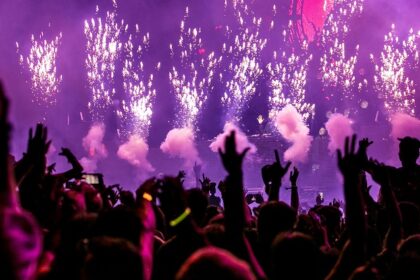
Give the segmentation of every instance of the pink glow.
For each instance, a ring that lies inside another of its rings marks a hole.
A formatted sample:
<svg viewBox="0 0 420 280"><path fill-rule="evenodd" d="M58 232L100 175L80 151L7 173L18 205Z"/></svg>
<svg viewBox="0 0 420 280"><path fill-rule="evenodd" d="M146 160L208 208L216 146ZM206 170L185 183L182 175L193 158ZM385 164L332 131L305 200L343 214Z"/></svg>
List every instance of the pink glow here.
<svg viewBox="0 0 420 280"><path fill-rule="evenodd" d="M276 117L275 124L279 132L286 140L293 144L284 152L284 159L288 161L299 162L305 162L307 159L308 153L310 149L313 137L309 135L309 128L305 124L302 117L292 105L287 105L278 113Z"/></svg>

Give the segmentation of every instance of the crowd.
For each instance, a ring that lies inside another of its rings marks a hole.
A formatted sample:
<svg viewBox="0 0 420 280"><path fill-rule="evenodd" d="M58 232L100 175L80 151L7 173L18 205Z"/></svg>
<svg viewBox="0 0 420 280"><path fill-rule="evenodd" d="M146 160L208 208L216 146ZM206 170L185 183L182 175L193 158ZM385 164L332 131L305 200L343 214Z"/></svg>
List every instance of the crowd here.
<svg viewBox="0 0 420 280"><path fill-rule="evenodd" d="M41 124L29 132L27 151L17 160L9 152L11 126L8 120L8 101L0 84L0 279L77 279L96 280L113 279L177 280L219 279L420 279L420 166L416 163L419 157L420 141L409 137L400 139L399 156L402 166L398 168L385 165L368 157L368 147L373 143L368 138L357 141L356 136L346 138L343 151L337 151L337 165L343 177L344 212L340 211L340 204L324 205L320 203L304 212L299 205L299 171L288 163L283 164L277 152L272 163L262 167L261 174L268 200L263 202L263 196L246 197L244 192L242 163L249 149L237 151L234 132L225 138L224 149L219 151L222 164L228 176L217 184L200 173L199 165L194 168L197 178L197 188L183 189L183 172L174 177L151 178L142 183L135 192L92 184L82 180L83 168L70 150L64 147L60 154L69 161L71 167L67 172L55 174L53 166L47 166L46 154L50 145L47 128ZM367 172L380 186L380 198L371 198L366 178ZM291 187L290 204L279 200L279 193L289 178ZM246 199L258 199L262 204L256 209L250 210ZM222 197L215 196L217 187Z"/></svg>

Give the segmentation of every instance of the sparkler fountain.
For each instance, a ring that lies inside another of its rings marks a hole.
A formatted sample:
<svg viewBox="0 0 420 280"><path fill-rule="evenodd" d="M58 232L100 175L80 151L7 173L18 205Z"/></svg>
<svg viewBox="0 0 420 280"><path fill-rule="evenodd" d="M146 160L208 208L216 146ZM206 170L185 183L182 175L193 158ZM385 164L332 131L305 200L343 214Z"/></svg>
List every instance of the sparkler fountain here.
<svg viewBox="0 0 420 280"><path fill-rule="evenodd" d="M326 123L330 140L341 142L334 129L343 130L344 123L348 132L367 133L389 141L413 129L403 129L403 123L410 123L409 127L417 127L419 91L419 29L409 19L394 17L395 26L375 29L374 40L361 40L369 35L358 32L371 23L371 12L378 8L375 3L362 0L289 1L290 5L280 4L273 0L269 4L251 0L234 0L212 1L201 10L200 2L195 2L186 9L175 3L164 5L157 4L145 5L129 0L118 4L111 0L96 9L96 15L91 16L91 6L78 17L72 14L70 25L52 15L48 20L55 29L53 37L49 37L50 32L39 33L46 23L41 18L23 38L13 37L18 51L19 68L30 74L27 79L32 95L30 106L35 103L46 112L57 114L57 124L74 112L81 117L62 126L72 128L74 135L86 135L86 129L90 128L97 132L97 141L106 143L109 158L118 157L130 163L135 172L153 173L154 166L167 159L161 152L183 159L186 169L199 160L198 149L205 162L216 156L208 151L205 139L214 138L211 149L216 152L225 134L235 129L242 140L239 149L251 145L245 134L251 135L255 156L251 162L260 163L266 157L267 141L281 149L289 142L290 147L283 150L285 158L316 172L314 160L321 154L327 154ZM68 40L85 38L85 52L70 50ZM82 116L87 98L92 122ZM174 28L169 25L173 20L164 20L169 14L182 22ZM224 133L216 137L219 122L226 123ZM54 129L64 136L69 132L56 124ZM172 42L168 52L162 48L162 41ZM175 102L175 117L167 108ZM158 14L159 24L147 22ZM278 13L273 17L270 10L273 3L279 6L271 9ZM216 120L201 122L215 116L221 116ZM394 136L389 137L390 121ZM79 80L74 92L69 89ZM305 145L295 146L303 138ZM92 149L85 146L86 152L90 155ZM144 13L144 17L138 18L137 13ZM67 109L60 109L73 101ZM104 159L104 154L95 160ZM68 15L63 10L60 15Z"/></svg>
<svg viewBox="0 0 420 280"><path fill-rule="evenodd" d="M116 14L117 3L113 1L114 10L106 12L105 20L101 17L94 18L85 21L84 32L87 40L86 47L87 57L85 61L89 86L91 93L91 100L88 105L92 118L96 122L100 122L104 120L106 112L113 103L113 97L116 92L114 85L115 81L116 63L120 55L122 48L122 43L120 39L122 33L126 31L128 27L123 20L117 23ZM96 12L99 15L99 8L97 5Z"/></svg>
<svg viewBox="0 0 420 280"><path fill-rule="evenodd" d="M174 127L171 131L169 131L165 140L160 147L162 151L172 156L176 156L185 160L184 167L192 167L195 162L201 162L199 157L195 142L195 135L198 130L197 125L197 117L201 112L210 92L213 88L213 81L215 77L216 70L221 61L222 57L216 57L214 52L207 54L201 35L201 28L188 27L189 12L189 8L186 7L184 17L180 24L180 36L176 45L170 44L169 48L172 59L175 63L169 73L169 78L172 91L176 97L178 111Z"/></svg>
<svg viewBox="0 0 420 280"><path fill-rule="evenodd" d="M40 106L46 107L47 108L52 106L56 103L57 99L56 95L58 94L63 77L57 73L57 61L58 47L60 46L62 37L62 32L50 41L46 40L43 31L37 39L34 34L31 37L31 47L28 55L26 56L20 54L19 59L20 65L25 68L27 68L30 74L31 89L33 94L32 101ZM19 43L16 42L17 51L20 52Z"/></svg>

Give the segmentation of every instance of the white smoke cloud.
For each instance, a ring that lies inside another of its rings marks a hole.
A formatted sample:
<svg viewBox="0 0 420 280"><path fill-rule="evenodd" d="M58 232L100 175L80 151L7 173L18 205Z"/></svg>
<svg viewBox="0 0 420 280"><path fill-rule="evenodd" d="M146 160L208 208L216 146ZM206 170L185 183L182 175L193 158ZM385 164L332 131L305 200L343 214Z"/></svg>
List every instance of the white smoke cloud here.
<svg viewBox="0 0 420 280"><path fill-rule="evenodd" d="M249 153L252 154L256 152L257 150L256 146L249 141L247 137L241 130L239 130L241 129L231 122L226 122L225 127L224 125L223 133L219 134L215 139L210 145L210 149L214 152L218 152L219 147L223 151L224 151L224 147L225 139L228 135L230 135L232 131L235 131L235 135L236 145L237 152L242 152L244 149L249 147L250 149Z"/></svg>
<svg viewBox="0 0 420 280"><path fill-rule="evenodd" d="M96 171L97 167L97 159L87 158L89 157L84 157L79 160L79 161L82 166L84 170L84 172L91 173Z"/></svg>
<svg viewBox="0 0 420 280"><path fill-rule="evenodd" d="M86 136L82 140L82 144L84 148L88 154L88 156L81 159L80 162L83 167L85 172L92 172L96 171L97 167L97 163L100 159L104 159L108 156L108 152L103 140L105 133L106 128L104 124L100 123L101 124L94 124L89 130Z"/></svg>
<svg viewBox="0 0 420 280"><path fill-rule="evenodd" d="M295 108L295 107L289 104L282 109L277 115L275 121L275 125L279 132L286 140L293 144L284 152L284 159L288 161L297 162L305 162L307 159L313 138L313 137L309 135L309 128L305 124L302 116Z"/></svg>
<svg viewBox="0 0 420 280"><path fill-rule="evenodd" d="M184 160L184 167L189 169L193 166L195 162L201 162L198 151L196 147L195 141L195 137L193 129L184 127L186 128L175 128L169 131L164 141L159 148L165 153L173 157L177 157Z"/></svg>
<svg viewBox="0 0 420 280"><path fill-rule="evenodd" d="M416 118L406 114L402 113L397 113L393 115L392 114L390 122L391 122L392 127L391 136L394 140L397 140L397 138L403 138L407 136L412 137L419 139L420 139L420 120Z"/></svg>
<svg viewBox="0 0 420 280"><path fill-rule="evenodd" d="M140 169L145 172L152 172L155 170L151 164L147 159L147 155L149 150L149 146L144 139L136 135L132 135L127 142L121 145L118 149L117 154L121 159L125 160L134 166Z"/></svg>
<svg viewBox="0 0 420 280"><path fill-rule="evenodd" d="M104 158L106 158L108 154L106 147L102 142L105 134L105 125L101 123L102 124L94 124L90 129L87 135L83 138L82 143L84 149L88 152L90 157L94 157L99 159Z"/></svg>
<svg viewBox="0 0 420 280"><path fill-rule="evenodd" d="M350 118L338 113L336 113L331 115L329 119L326 123L325 126L329 136L329 141L328 148L331 153L335 153L337 149L343 149L344 147L345 138L354 134L352 126L353 122Z"/></svg>

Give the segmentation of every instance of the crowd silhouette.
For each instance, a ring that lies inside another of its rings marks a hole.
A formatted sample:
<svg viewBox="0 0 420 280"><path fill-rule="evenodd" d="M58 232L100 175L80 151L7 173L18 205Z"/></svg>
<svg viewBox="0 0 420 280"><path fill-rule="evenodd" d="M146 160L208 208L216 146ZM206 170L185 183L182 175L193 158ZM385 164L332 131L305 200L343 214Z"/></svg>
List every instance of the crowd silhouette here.
<svg viewBox="0 0 420 280"><path fill-rule="evenodd" d="M283 164L274 146L274 162L261 168L267 201L260 195L245 195L242 165L249 149L237 151L234 132L226 137L223 150L219 150L220 158L227 175L218 184L202 174L200 166L194 166L197 188L185 189L183 183L184 173L145 180L134 192L115 187L106 187L100 183L89 184L83 179L83 168L69 148L62 148L60 155L67 159L71 167L67 172L56 174L53 166L47 166L46 155L51 143L47 128L42 123L30 130L26 152L19 159L11 156L9 146L12 128L8 118L9 102L0 84L0 279L82 279L86 280L123 279L165 280L228 279L420 279L420 167L417 163L419 156L420 140L408 137L400 139L399 148L400 168L389 166L368 157L368 147L374 143L369 139L358 140L355 135L346 139L343 150L337 150L337 166L342 175L344 199L343 205L337 201L328 205L318 203L306 212L299 205L299 177L304 175L289 162ZM380 185L380 196L374 199L370 194L365 174L370 174L375 182ZM290 204L279 200L279 194L287 179L290 180L291 191ZM250 209L247 200L262 203L255 209ZM221 198L216 195L216 188L221 192Z"/></svg>

